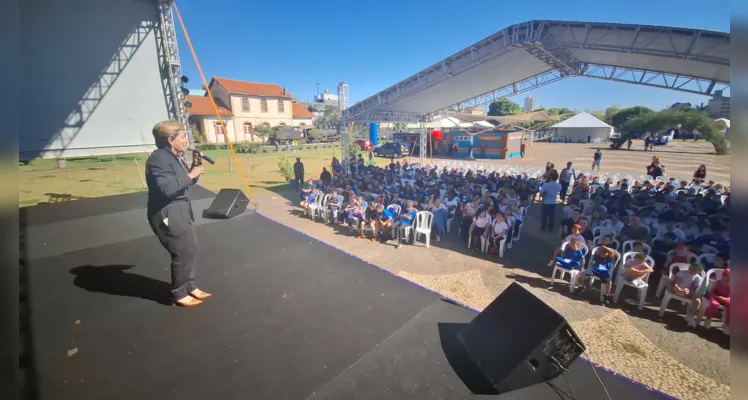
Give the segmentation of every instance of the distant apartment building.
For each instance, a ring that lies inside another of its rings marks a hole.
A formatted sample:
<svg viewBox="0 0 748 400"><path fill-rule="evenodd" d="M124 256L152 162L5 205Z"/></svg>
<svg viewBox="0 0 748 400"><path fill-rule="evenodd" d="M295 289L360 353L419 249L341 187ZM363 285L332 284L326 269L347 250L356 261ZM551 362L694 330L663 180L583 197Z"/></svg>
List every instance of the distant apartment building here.
<svg viewBox="0 0 748 400"><path fill-rule="evenodd" d="M723 91L720 90L715 92L715 94L712 99L709 100L707 108L707 111L711 118L723 118L730 119L730 97L723 96Z"/></svg>
<svg viewBox="0 0 748 400"><path fill-rule="evenodd" d="M524 106L523 111L527 112L531 112L535 110L536 106L536 100L535 96L527 96L524 101Z"/></svg>
<svg viewBox="0 0 748 400"><path fill-rule="evenodd" d="M327 88L321 93L314 96L314 102L319 104L332 105L338 106L338 96L329 92Z"/></svg>

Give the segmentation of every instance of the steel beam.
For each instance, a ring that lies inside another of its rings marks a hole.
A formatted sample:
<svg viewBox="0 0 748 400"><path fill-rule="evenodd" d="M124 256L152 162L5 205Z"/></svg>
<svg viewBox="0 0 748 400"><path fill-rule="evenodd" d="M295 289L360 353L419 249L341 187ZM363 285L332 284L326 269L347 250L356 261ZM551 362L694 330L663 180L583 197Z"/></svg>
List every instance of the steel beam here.
<svg viewBox="0 0 748 400"><path fill-rule="evenodd" d="M484 94L437 111L435 114L442 114L448 112L455 111L459 112L470 109L484 106L495 101L534 89L563 79L568 76L557 70L550 70L505 86Z"/></svg>
<svg viewBox="0 0 748 400"><path fill-rule="evenodd" d="M585 71L581 76L612 81L662 88L704 95L711 95L714 90L724 90L730 87L729 83L719 82L691 77L671 74L660 71L641 70L594 64L585 64Z"/></svg>

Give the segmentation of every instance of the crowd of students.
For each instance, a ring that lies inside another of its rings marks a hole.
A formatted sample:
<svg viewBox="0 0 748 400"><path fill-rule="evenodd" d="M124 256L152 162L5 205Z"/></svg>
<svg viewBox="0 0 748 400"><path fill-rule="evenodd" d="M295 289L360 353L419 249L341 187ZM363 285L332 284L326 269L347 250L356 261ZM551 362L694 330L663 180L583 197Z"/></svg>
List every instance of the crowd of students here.
<svg viewBox="0 0 748 400"><path fill-rule="evenodd" d="M356 238L386 243L396 239L398 249L405 243L412 243L412 238L400 235L401 228L413 226L417 223L421 211L428 211L431 215L422 218L437 241L449 230L456 229L464 240L469 241L470 249L488 251L494 254L503 241L510 249L534 196L537 192L539 181L536 177L520 173L477 171L468 169L418 165L394 160L385 168L359 162L352 163L350 173L343 175L338 159L333 159L332 173L324 171L319 180L309 180L302 190L300 206L309 213L321 212L331 224L347 224L357 232Z"/></svg>
<svg viewBox="0 0 748 400"><path fill-rule="evenodd" d="M721 185L701 178L705 167L701 166L691 181L680 181L674 178L644 176L639 179L613 179L576 173L569 162L566 168L559 172L549 164L543 177L545 182L540 191L546 214L550 214L558 198L568 201L563 210L560 232L563 243L554 253L548 266L578 272L582 292L588 288L586 284L592 277L604 283L603 295L613 296L613 284L627 284L636 288L645 288L659 278L666 290L691 302L686 314L687 323L693 327L698 325L702 316L707 318L706 326L711 326L711 318L719 307L727 314L723 330L729 334L730 224L729 208L730 192ZM543 227L552 231L555 216L543 215ZM717 271L715 281L705 282L705 273L713 269ZM560 177L574 177L572 186L557 183ZM672 265L687 266L680 270Z"/></svg>

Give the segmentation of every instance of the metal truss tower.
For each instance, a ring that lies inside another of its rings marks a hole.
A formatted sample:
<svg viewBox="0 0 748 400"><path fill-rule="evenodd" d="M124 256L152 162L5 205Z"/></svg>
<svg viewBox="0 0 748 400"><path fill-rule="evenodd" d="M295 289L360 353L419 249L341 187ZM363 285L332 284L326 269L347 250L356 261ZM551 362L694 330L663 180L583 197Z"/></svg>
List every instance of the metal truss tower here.
<svg viewBox="0 0 748 400"><path fill-rule="evenodd" d="M191 144L195 144L191 128L191 124L189 120L189 112L185 104L185 97L188 93L186 89L183 89L183 78L176 34L176 30L174 16L172 10L173 0L159 0L160 20L161 33L160 38L162 42L161 47L165 53L168 69L169 83L168 88L172 103L170 113L172 113L172 118L180 122L183 126Z"/></svg>
<svg viewBox="0 0 748 400"><path fill-rule="evenodd" d="M341 112L347 108L348 104L348 86L346 82L339 82L337 89L339 108Z"/></svg>

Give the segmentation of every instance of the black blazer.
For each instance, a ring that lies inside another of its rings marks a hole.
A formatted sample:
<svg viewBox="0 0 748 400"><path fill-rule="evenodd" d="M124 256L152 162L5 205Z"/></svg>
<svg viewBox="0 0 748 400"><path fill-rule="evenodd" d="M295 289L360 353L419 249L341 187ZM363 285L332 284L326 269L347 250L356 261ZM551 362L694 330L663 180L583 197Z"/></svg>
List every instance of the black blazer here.
<svg viewBox="0 0 748 400"><path fill-rule="evenodd" d="M149 157L146 163L146 181L148 189L148 198L147 213L148 219L154 229L163 223L168 217L168 228L175 233L188 228L194 220L191 204L187 194L188 187L196 183L197 179L191 180L184 169L188 167L183 165L176 155L167 149L157 149Z"/></svg>

